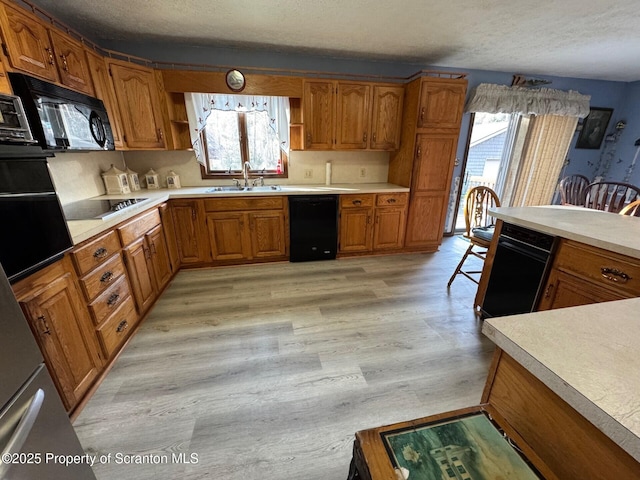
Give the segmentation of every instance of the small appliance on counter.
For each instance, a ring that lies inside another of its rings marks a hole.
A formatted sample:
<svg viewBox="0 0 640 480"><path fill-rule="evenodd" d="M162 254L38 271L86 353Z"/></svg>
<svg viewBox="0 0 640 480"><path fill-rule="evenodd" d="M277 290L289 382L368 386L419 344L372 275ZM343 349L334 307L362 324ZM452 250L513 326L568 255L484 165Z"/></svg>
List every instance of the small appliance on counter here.
<svg viewBox="0 0 640 480"><path fill-rule="evenodd" d="M115 150L113 135L106 109L101 100L22 74L9 72L8 76L15 94L21 98L29 125L34 138L44 150L69 151Z"/></svg>

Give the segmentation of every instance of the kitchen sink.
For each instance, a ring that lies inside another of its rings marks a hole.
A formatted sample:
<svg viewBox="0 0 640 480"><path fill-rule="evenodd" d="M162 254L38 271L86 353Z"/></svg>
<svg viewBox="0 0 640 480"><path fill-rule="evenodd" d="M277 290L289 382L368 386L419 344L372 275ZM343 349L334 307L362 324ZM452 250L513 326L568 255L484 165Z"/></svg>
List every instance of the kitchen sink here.
<svg viewBox="0 0 640 480"><path fill-rule="evenodd" d="M212 187L204 191L207 193L237 192L262 192L281 191L281 187L278 185L268 185L263 186L252 186L248 187L228 186L224 186Z"/></svg>

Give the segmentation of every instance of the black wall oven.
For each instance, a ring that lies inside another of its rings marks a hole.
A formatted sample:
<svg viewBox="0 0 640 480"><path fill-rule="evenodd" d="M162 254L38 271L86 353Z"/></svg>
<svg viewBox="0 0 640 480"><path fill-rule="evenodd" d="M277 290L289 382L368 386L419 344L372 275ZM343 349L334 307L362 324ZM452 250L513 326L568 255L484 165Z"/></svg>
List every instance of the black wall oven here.
<svg viewBox="0 0 640 480"><path fill-rule="evenodd" d="M503 223L480 315L485 318L532 312L536 305L540 294L542 282L546 279L555 243L555 237L519 226L507 223Z"/></svg>
<svg viewBox="0 0 640 480"><path fill-rule="evenodd" d="M14 282L60 258L73 245L63 212L50 175L47 158L54 155L44 152L39 146L19 145L0 145L0 261L10 281Z"/></svg>

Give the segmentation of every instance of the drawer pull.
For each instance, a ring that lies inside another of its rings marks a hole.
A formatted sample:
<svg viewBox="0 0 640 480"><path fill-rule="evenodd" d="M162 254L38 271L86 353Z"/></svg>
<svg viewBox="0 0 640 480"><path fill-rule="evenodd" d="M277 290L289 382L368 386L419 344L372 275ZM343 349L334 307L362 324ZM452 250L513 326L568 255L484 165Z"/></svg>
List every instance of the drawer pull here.
<svg viewBox="0 0 640 480"><path fill-rule="evenodd" d="M391 203L396 203L396 199L394 198L390 198L386 200L388 201L386 202Z"/></svg>
<svg viewBox="0 0 640 480"><path fill-rule="evenodd" d="M122 320L119 324L116 330L117 333L121 333L128 328L128 324L127 320Z"/></svg>
<svg viewBox="0 0 640 480"><path fill-rule="evenodd" d="M114 293L108 298L106 304L110 307L114 306L118 301L120 297L119 293Z"/></svg>
<svg viewBox="0 0 640 480"><path fill-rule="evenodd" d="M601 272L602 276L606 279L618 283L625 283L632 278L629 275L622 271L615 268L602 267Z"/></svg>
<svg viewBox="0 0 640 480"><path fill-rule="evenodd" d="M108 255L108 251L106 248L102 247L100 247L94 252L93 257L97 259L101 259L107 257Z"/></svg>
<svg viewBox="0 0 640 480"><path fill-rule="evenodd" d="M362 201L360 200L353 200L352 203L354 205L361 205L362 203Z"/></svg>
<svg viewBox="0 0 640 480"><path fill-rule="evenodd" d="M100 282L103 283L108 283L112 281L114 277L114 276L113 272L109 271L106 271L100 278Z"/></svg>

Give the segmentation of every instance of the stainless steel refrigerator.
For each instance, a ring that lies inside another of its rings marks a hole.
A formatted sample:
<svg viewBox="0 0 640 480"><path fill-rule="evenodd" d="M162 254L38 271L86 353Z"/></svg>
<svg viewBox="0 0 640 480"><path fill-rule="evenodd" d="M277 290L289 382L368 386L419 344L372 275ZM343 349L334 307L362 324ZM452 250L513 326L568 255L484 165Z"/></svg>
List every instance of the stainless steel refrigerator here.
<svg viewBox="0 0 640 480"><path fill-rule="evenodd" d="M0 265L0 480L44 479L49 480L96 480L87 457L84 452L62 404L52 380L44 364L42 355L31 333L26 320L14 296L4 271Z"/></svg>

